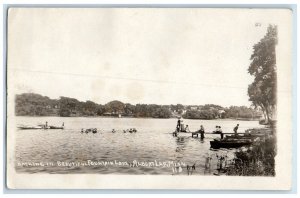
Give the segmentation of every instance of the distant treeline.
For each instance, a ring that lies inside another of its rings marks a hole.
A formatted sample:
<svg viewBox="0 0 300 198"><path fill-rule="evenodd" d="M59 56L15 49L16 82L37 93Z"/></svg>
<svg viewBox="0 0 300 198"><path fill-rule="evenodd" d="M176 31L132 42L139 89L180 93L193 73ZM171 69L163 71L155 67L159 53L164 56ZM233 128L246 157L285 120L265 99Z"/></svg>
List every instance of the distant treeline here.
<svg viewBox="0 0 300 198"><path fill-rule="evenodd" d="M262 116L260 112L244 106L241 107L233 106L226 108L216 105L211 104L203 105L184 105L180 104L172 105L142 104L133 105L129 103L125 103L115 100L103 105L91 101L81 102L74 98L65 97L61 97L58 99L50 99L49 97L31 93L23 93L25 94L16 95L15 102L15 114L18 116L55 116L68 117L91 116L112 116L135 117L167 118L168 118L181 116L188 119L205 119L228 118L256 119Z"/></svg>

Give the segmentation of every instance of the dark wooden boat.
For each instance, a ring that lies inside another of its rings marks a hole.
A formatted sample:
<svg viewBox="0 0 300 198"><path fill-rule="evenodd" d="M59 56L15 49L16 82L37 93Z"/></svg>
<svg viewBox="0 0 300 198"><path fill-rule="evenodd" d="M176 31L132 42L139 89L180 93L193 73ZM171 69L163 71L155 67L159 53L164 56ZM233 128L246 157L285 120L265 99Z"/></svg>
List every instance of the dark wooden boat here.
<svg viewBox="0 0 300 198"><path fill-rule="evenodd" d="M236 135L238 136L232 135L227 135L225 138L225 140L255 140L253 139L257 138L257 136L247 135Z"/></svg>
<svg viewBox="0 0 300 198"><path fill-rule="evenodd" d="M241 140L235 139L229 140L231 139L225 140L227 139L221 140L214 139L213 141L210 141L211 148L217 149L222 148L236 148L249 145L253 143L252 142L251 140Z"/></svg>
<svg viewBox="0 0 300 198"><path fill-rule="evenodd" d="M64 129L64 127L62 125L61 127L57 126L49 126L50 129Z"/></svg>

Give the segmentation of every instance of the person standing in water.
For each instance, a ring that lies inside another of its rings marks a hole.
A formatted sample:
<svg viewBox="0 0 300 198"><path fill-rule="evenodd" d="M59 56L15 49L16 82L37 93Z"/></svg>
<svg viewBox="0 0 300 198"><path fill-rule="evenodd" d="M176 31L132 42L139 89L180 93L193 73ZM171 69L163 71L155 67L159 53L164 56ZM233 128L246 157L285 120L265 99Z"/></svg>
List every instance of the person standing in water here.
<svg viewBox="0 0 300 198"><path fill-rule="evenodd" d="M201 125L200 128L199 133L200 131L200 137L202 141L205 137L204 136L205 131L203 125Z"/></svg>
<svg viewBox="0 0 300 198"><path fill-rule="evenodd" d="M177 122L177 124L176 129L178 133L180 130L180 126L181 122L180 117Z"/></svg>
<svg viewBox="0 0 300 198"><path fill-rule="evenodd" d="M223 130L222 132L221 126L218 126L219 130L219 132L221 135L221 139L225 138L224 137Z"/></svg>
<svg viewBox="0 0 300 198"><path fill-rule="evenodd" d="M239 125L238 123L234 128L233 130L235 134L236 137L237 135L237 133Z"/></svg>

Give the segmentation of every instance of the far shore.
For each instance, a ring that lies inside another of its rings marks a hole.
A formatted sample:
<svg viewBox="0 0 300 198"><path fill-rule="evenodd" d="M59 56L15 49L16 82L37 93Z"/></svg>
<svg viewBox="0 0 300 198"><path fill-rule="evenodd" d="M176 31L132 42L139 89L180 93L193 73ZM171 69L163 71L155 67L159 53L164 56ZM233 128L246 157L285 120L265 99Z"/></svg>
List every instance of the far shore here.
<svg viewBox="0 0 300 198"><path fill-rule="evenodd" d="M46 116L15 116L18 117L38 117L42 118L49 117L66 118L111 118L120 119L125 118L142 119L165 119L163 120L170 119L178 119L177 117L163 118L145 117L140 117L124 116L120 117L112 116L71 116L67 117L52 115L48 115ZM228 120L228 121L232 120L243 121L259 121L259 119L255 119L239 118L224 118L206 119L194 119L186 118L182 118L180 119L189 120L224 120L224 121Z"/></svg>

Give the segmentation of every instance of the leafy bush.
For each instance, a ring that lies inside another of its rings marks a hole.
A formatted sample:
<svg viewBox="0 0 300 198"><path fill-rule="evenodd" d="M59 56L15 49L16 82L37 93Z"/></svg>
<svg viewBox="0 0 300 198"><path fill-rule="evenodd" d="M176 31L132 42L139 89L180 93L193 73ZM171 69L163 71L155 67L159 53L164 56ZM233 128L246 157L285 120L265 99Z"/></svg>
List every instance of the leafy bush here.
<svg viewBox="0 0 300 198"><path fill-rule="evenodd" d="M275 168L276 144L276 140L274 136L266 138L267 139L263 140L255 143L253 146L249 147L246 151L240 150L235 153L235 157L232 166L228 167L227 175L231 175L254 176L275 176Z"/></svg>

